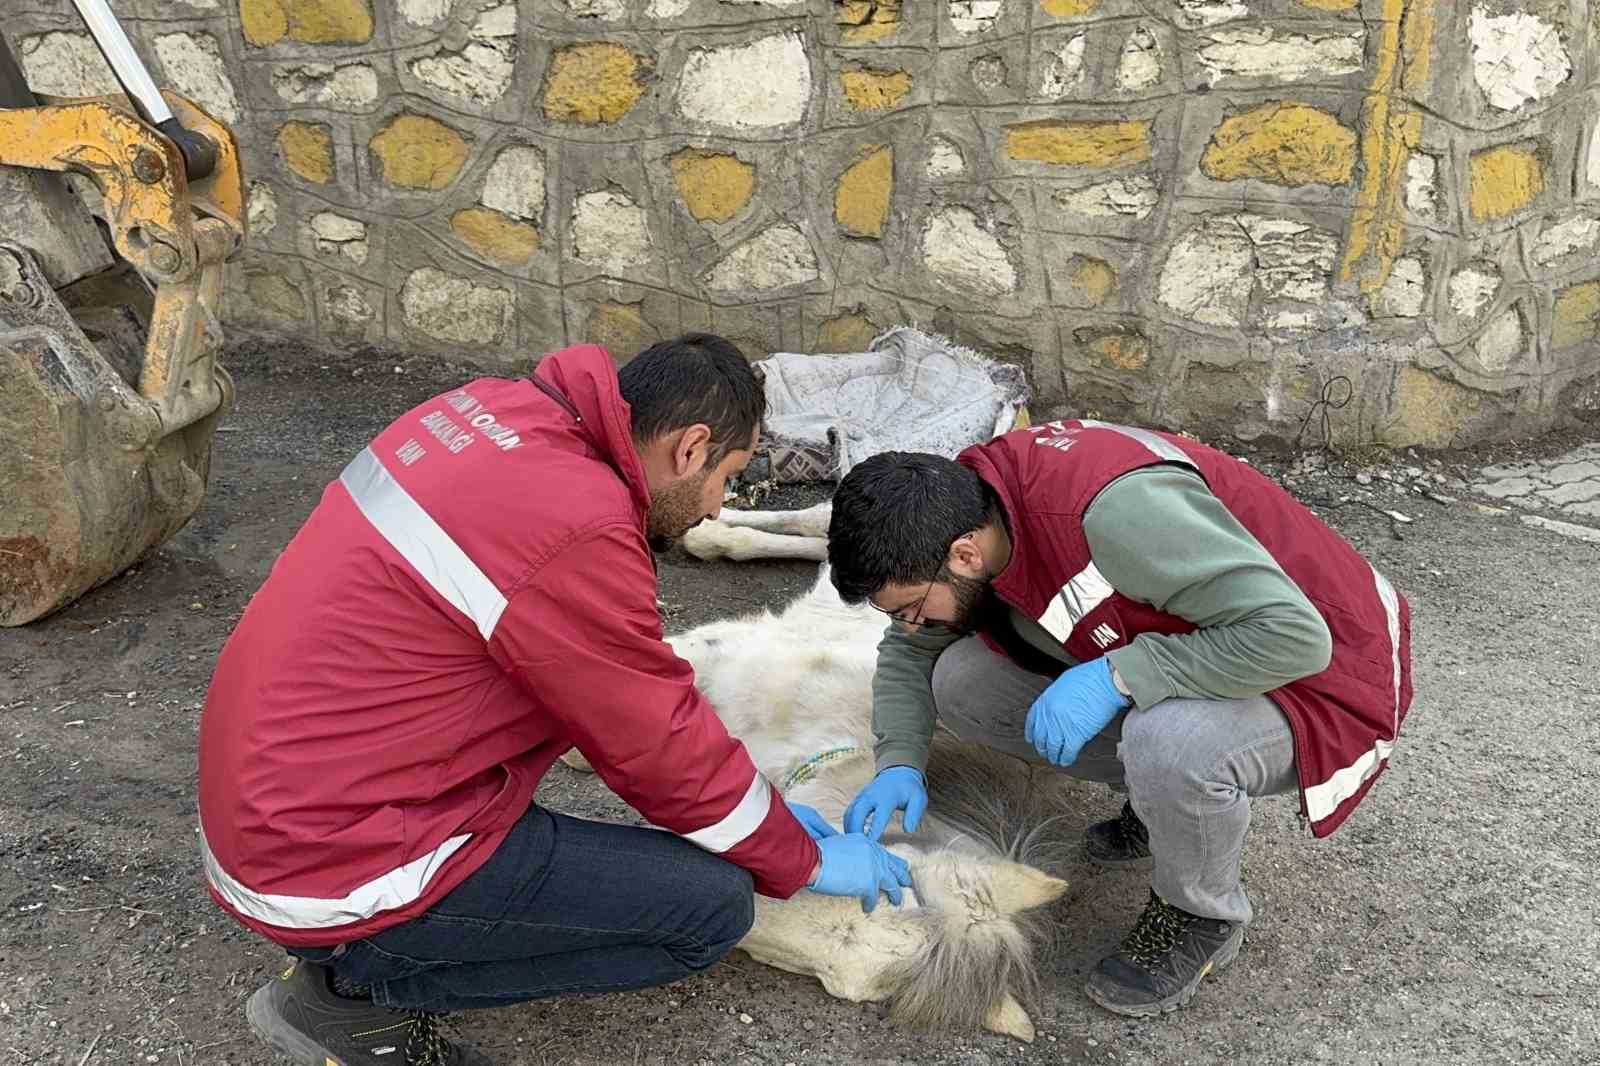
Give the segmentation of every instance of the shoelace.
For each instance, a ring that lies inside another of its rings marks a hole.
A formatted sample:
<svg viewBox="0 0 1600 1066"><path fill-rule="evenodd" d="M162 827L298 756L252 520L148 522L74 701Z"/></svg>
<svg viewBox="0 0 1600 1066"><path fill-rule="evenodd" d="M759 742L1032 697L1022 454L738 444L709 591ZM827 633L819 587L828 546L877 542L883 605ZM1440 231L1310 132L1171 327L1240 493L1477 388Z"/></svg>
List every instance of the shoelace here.
<svg viewBox="0 0 1600 1066"><path fill-rule="evenodd" d="M1191 915L1161 899L1152 892L1149 904L1134 927L1122 942L1122 949L1125 954L1142 965L1151 967L1163 956L1172 950L1192 919Z"/></svg>
<svg viewBox="0 0 1600 1066"><path fill-rule="evenodd" d="M409 1010L409 1031L406 1046L405 1066L449 1066L449 1056L451 1046L439 1029L439 1021L443 1014L418 1010Z"/></svg>

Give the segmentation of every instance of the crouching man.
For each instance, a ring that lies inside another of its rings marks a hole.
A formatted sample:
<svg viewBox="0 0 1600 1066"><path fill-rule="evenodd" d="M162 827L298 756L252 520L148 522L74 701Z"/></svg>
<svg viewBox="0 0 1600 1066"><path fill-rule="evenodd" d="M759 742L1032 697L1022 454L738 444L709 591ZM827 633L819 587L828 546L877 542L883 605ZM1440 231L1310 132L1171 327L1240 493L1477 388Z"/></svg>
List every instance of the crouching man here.
<svg viewBox="0 0 1600 1066"><path fill-rule="evenodd" d="M874 682L877 776L846 811L845 829L881 834L896 810L911 831L928 803L922 776L935 719L970 740L1125 793L1120 815L1088 829L1088 857L1106 865L1154 860L1149 903L1117 953L1102 961L1087 983L1087 996L1119 1015L1152 1016L1186 1004L1203 978L1234 959L1253 911L1239 878L1252 797L1297 792L1303 817L1317 838L1330 834L1347 818L1385 766L1411 701L1409 607L1385 577L1285 491L1238 460L1179 436L1078 420L1017 431L965 450L955 461L924 454L880 454L851 469L833 499L829 552L834 582L847 602L867 601L893 619L881 644Z"/></svg>
<svg viewBox="0 0 1600 1066"><path fill-rule="evenodd" d="M349 463L276 562L222 651L206 701L200 730L200 837L209 892L231 916L298 957L296 966L252 995L246 1017L261 1038L305 1066L483 1066L491 1060L440 1035L436 1014L576 992L614 991L663 984L707 968L743 939L753 920L753 891L784 899L804 887L875 904L881 889L899 904L907 866L865 836L837 834L808 809L787 807L695 688L691 669L662 640L652 552L719 511L727 479L745 466L756 444L765 398L746 360L724 339L693 334L649 348L618 373L605 350L586 345L547 356L530 379L479 379L405 413ZM617 794L663 831L567 818L532 803L537 784L559 755L576 746Z"/></svg>

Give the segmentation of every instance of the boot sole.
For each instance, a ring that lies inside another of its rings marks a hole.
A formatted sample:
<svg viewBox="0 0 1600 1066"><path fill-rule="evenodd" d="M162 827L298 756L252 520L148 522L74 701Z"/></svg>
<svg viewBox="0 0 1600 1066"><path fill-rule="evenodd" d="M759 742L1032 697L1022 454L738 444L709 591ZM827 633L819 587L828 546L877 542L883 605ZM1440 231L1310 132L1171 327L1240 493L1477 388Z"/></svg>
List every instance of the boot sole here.
<svg viewBox="0 0 1600 1066"><path fill-rule="evenodd" d="M1124 858L1109 857L1097 855L1085 847L1084 854L1089 862L1100 867L1116 869L1133 868L1143 868L1152 865L1152 856L1148 854Z"/></svg>
<svg viewBox="0 0 1600 1066"><path fill-rule="evenodd" d="M1090 983L1085 985L1084 991L1087 997L1102 1008L1122 1016L1140 1018L1151 1018L1174 1012L1188 1004L1205 978L1221 971L1234 961L1241 949L1243 938L1243 929L1239 928L1208 962L1192 981L1167 998L1152 1003L1138 1004L1115 1003L1108 1000Z"/></svg>
<svg viewBox="0 0 1600 1066"><path fill-rule="evenodd" d="M248 1000L245 1012L248 1025L255 1034L280 1054L289 1058L299 1066L343 1066L345 1065L305 1035L284 1022L273 1006L272 985L267 985L257 990Z"/></svg>

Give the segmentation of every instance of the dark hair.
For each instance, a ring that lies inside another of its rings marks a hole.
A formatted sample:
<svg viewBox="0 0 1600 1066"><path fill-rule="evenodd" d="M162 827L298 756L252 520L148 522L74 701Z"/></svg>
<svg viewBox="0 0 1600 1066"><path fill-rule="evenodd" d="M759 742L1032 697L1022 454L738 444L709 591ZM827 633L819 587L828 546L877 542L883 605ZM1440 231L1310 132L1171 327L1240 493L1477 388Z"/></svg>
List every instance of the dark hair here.
<svg viewBox="0 0 1600 1066"><path fill-rule="evenodd" d="M651 346L633 358L618 373L621 396L630 405L632 434L641 444L697 423L707 424L712 434L709 462L718 463L731 451L746 448L765 414L766 401L760 379L738 348L721 336L704 333L689 333Z"/></svg>
<svg viewBox="0 0 1600 1066"><path fill-rule="evenodd" d="M928 453L886 452L872 456L851 469L833 496L828 551L832 582L846 604L859 603L890 582L904 584L934 581L942 572L951 544L962 535L985 526L1000 513L997 501L975 472L949 459Z"/></svg>

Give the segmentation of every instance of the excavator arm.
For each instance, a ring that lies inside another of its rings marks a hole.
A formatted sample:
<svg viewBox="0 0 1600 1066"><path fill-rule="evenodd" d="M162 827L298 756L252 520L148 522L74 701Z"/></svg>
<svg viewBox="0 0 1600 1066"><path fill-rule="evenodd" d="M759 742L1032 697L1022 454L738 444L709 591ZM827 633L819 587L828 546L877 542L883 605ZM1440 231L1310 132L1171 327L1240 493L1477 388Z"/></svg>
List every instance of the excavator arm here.
<svg viewBox="0 0 1600 1066"><path fill-rule="evenodd" d="M231 131L185 97L156 89L102 0L77 4L127 94L73 99L35 97L4 41L0 39L0 625L15 626L40 618L121 572L173 535L195 514L206 491L214 426L231 405L234 386L217 358L222 342L220 310L225 264L241 251L246 233L239 152ZM84 221L90 207L62 187L68 173L89 184L99 223Z"/></svg>

